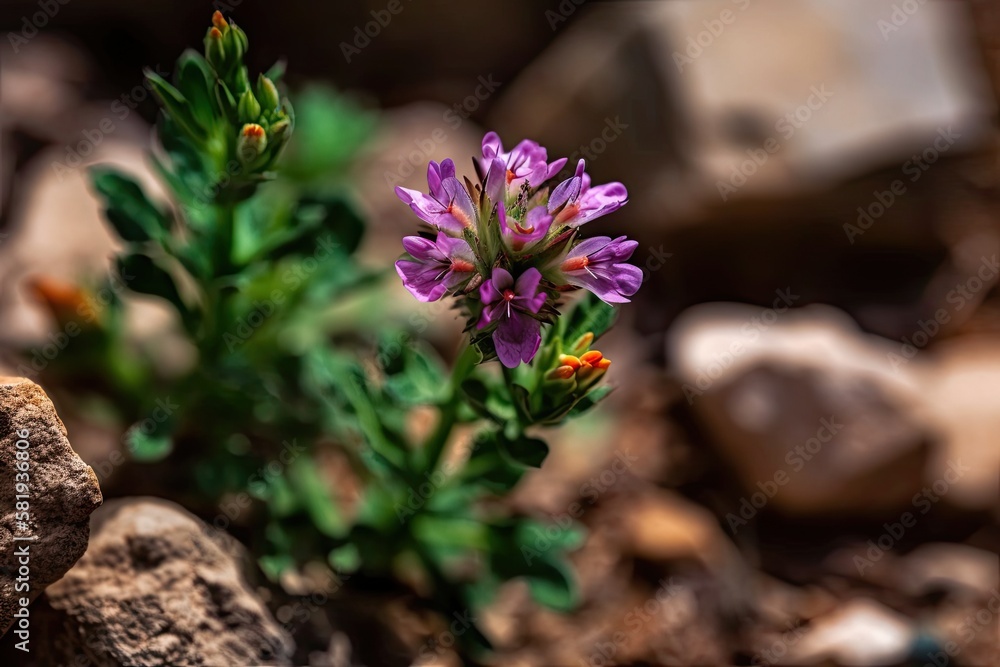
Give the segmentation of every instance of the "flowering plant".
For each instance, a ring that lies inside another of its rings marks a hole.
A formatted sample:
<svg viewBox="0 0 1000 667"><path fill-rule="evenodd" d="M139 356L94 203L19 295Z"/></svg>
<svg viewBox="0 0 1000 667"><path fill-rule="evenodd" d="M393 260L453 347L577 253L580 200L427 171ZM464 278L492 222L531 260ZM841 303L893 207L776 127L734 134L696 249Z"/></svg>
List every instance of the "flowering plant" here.
<svg viewBox="0 0 1000 667"><path fill-rule="evenodd" d="M549 449L537 427L554 427L589 410L611 390L601 383L611 362L592 346L614 321L612 304L625 303L641 284L642 272L627 263L637 244L622 237L580 237L581 226L626 204L627 194L621 183L593 186L581 162L570 177L554 182L567 160L548 161L546 149L528 140L505 152L497 134L487 134L476 167L478 184L459 179L451 159L428 167L428 194L398 187L397 194L429 228L404 239L405 256L395 264L405 286L420 302L451 298L467 320L469 341L448 372L436 352L382 309L383 271L364 269L355 257L365 224L336 181L337 171L368 123L325 94L297 96L298 114L278 91L283 67L275 65L252 86L244 63L247 35L217 12L206 35L204 56L188 50L181 57L172 84L148 71L147 80L162 105L154 160L170 201L157 202L130 176L104 166L91 172L109 224L122 240L113 277L93 291L36 280L35 291L61 325L80 328L73 351L39 367L46 384L70 387L79 413L102 405L128 427L121 439L130 460L101 483L107 495L146 493L174 499L245 542L274 587L272 600L319 612L302 589L305 574L323 570L336 582L320 589L361 596L373 588L419 598L447 617L482 607L506 580L525 579L536 601L558 609L573 608L576 590L564 553L579 542L580 531L572 522L554 528L514 510L503 500L530 469L541 467ZM156 299L173 311L179 335L195 361L166 369L157 352L134 345L125 314L136 295ZM460 638L462 652L489 647L489 641L474 622ZM427 433L413 427L416 409L437 413ZM285 625L295 635L315 626L297 617ZM571 302L567 293L581 289L592 293ZM175 464L152 474L141 466ZM501 373L482 363L497 358Z"/></svg>

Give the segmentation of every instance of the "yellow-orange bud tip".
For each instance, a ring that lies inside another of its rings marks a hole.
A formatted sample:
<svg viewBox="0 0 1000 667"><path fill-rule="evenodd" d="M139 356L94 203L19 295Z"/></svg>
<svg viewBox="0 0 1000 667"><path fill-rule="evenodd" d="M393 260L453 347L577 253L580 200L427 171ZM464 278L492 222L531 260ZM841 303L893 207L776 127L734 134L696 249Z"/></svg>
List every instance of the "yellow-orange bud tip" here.
<svg viewBox="0 0 1000 667"><path fill-rule="evenodd" d="M229 26L228 25L220 10L216 10L212 16L212 23L215 28L221 30Z"/></svg>

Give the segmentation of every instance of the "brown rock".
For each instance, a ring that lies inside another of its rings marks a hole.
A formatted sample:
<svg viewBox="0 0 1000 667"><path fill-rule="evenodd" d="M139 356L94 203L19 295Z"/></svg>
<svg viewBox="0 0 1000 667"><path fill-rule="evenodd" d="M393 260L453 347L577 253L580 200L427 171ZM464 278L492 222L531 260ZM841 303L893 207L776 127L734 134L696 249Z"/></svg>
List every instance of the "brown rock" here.
<svg viewBox="0 0 1000 667"><path fill-rule="evenodd" d="M0 555L0 634L10 628L21 598L34 599L50 584L61 578L86 551L89 533L88 517L102 502L100 487L92 469L81 460L71 448L64 425L42 388L27 379L0 377ZM14 485L26 481L17 466L19 452L27 452L27 526L22 525L17 495L26 495ZM21 590L25 582L17 582L22 556L14 554L26 546L29 553L28 590ZM28 442L26 449L18 449L17 442ZM19 537L34 537L30 540L18 540Z"/></svg>
<svg viewBox="0 0 1000 667"><path fill-rule="evenodd" d="M47 591L47 599L61 619L62 631L50 640L52 665L84 653L98 667L126 664L140 667L202 665L289 664L293 643L242 578L238 562L212 529L177 505L153 498L132 498L110 502L94 515L92 539L84 557L63 579Z"/></svg>

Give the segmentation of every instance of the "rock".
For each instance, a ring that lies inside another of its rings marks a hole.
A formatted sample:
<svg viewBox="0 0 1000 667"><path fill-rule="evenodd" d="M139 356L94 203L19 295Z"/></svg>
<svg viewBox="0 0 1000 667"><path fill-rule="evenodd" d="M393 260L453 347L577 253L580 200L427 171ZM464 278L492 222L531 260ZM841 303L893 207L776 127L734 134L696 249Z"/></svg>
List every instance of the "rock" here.
<svg viewBox="0 0 1000 667"><path fill-rule="evenodd" d="M0 523L0 633L4 633L10 628L21 598L34 599L48 586L64 575L86 551L90 532L88 517L102 502L101 490L93 470L80 459L70 446L65 428L53 405L41 387L23 378L0 377ZM25 481L17 467L20 452L27 452L27 525L22 527L17 495L24 491L15 485ZM19 568L24 564L15 552L26 548L29 553L28 590L20 590L25 582L17 582ZM25 450L17 445L27 441Z"/></svg>
<svg viewBox="0 0 1000 667"><path fill-rule="evenodd" d="M711 304L686 310L671 330L668 352L688 406L743 483L745 496L730 513L746 521L766 504L801 515L845 512L868 513L903 508L923 484L929 444L936 435L913 412L918 398L915 364L894 368L888 355L899 348L874 336L864 336L850 319L833 309L817 305L792 311L782 304L770 310L733 304Z"/></svg>
<svg viewBox="0 0 1000 667"><path fill-rule="evenodd" d="M293 649L291 640L241 577L239 564L211 528L175 504L152 498L131 498L110 502L94 516L91 544L80 562L56 585L49 588L46 598L61 619L62 632L50 641L52 665L84 653L99 667L127 664L140 667L198 665L289 664Z"/></svg>
<svg viewBox="0 0 1000 667"><path fill-rule="evenodd" d="M842 665L870 666L900 664L906 659L917 636L916 631L909 620L875 601L863 597L846 602L830 614L818 619L808 629L796 631L802 635L792 633L785 641L784 647L788 650L771 651L777 659L777 664L787 665L822 664L826 661Z"/></svg>
<svg viewBox="0 0 1000 667"><path fill-rule="evenodd" d="M944 477L953 461L961 462L963 472L959 477L948 480L946 501L967 510L993 510L1000 519L1000 448L995 437L1000 429L1000 413L997 409L996 389L1000 384L1000 349L994 336L966 336L947 341L925 352L928 367L923 379L926 415L928 420L942 436L942 446L935 451L928 465L927 480L933 481Z"/></svg>
<svg viewBox="0 0 1000 667"><path fill-rule="evenodd" d="M985 599L1000 586L1000 556L992 552L966 545L941 542L923 544L902 558L900 563L892 569L895 588L915 597L924 595L937 590L943 590L958 597Z"/></svg>

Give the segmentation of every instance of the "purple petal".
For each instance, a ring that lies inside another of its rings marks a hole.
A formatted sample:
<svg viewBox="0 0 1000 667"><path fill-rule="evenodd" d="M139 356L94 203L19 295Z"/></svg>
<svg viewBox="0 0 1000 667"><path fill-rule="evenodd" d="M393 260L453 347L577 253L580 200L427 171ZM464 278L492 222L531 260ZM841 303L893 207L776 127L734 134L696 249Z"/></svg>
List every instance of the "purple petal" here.
<svg viewBox="0 0 1000 667"><path fill-rule="evenodd" d="M447 292L447 287L438 277L441 271L440 265L404 260L400 260L395 263L396 270L405 287L414 297L423 302L437 301Z"/></svg>
<svg viewBox="0 0 1000 667"><path fill-rule="evenodd" d="M560 183L553 191L549 200L547 210L551 214L559 209L569 202L575 201L580 194L582 186L582 178L574 176Z"/></svg>
<svg viewBox="0 0 1000 667"><path fill-rule="evenodd" d="M436 243L422 237L416 236L408 236L403 239L402 244L406 252L418 260L425 261L433 260L442 261L446 261L446 256L440 249Z"/></svg>
<svg viewBox="0 0 1000 667"><path fill-rule="evenodd" d="M558 174L564 167L568 161L568 158L561 158L548 165L546 173L545 180L549 180Z"/></svg>
<svg viewBox="0 0 1000 667"><path fill-rule="evenodd" d="M502 142L497 132L491 131L484 136L482 144L482 152L484 159L490 160L502 153Z"/></svg>
<svg viewBox="0 0 1000 667"><path fill-rule="evenodd" d="M497 291L501 293L505 290L511 288L514 284L513 278L507 270L498 267L493 269L491 278Z"/></svg>
<svg viewBox="0 0 1000 667"><path fill-rule="evenodd" d="M503 162L499 159L493 159L487 172L485 185L486 193L493 203L497 203L501 206L504 206L507 173L507 169Z"/></svg>
<svg viewBox="0 0 1000 667"><path fill-rule="evenodd" d="M502 321L492 336L498 357L502 364L508 368L515 368L522 362L530 362L537 352L541 341L539 322L514 310L509 318Z"/></svg>
<svg viewBox="0 0 1000 667"><path fill-rule="evenodd" d="M517 296L530 299L536 295L541 278L541 274L537 268L532 267L527 270L518 277L514 291Z"/></svg>

